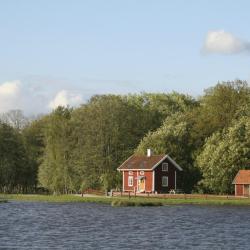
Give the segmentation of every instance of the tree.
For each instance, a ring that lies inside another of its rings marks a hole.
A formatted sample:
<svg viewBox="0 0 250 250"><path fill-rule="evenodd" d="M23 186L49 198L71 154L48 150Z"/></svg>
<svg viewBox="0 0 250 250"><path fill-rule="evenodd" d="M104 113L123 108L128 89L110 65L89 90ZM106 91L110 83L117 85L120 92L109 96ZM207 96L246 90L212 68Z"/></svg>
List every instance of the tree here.
<svg viewBox="0 0 250 250"><path fill-rule="evenodd" d="M24 148L22 136L15 129L4 123L0 123L0 192L14 192L18 193L23 192L27 192L34 189L33 184L29 177L30 171L28 162L27 153Z"/></svg>
<svg viewBox="0 0 250 250"><path fill-rule="evenodd" d="M28 123L29 122L28 118L24 116L23 112L20 110L11 110L5 113L1 114L1 116L0 120L1 120L5 123L9 124L10 125L16 129L20 130L25 127Z"/></svg>
<svg viewBox="0 0 250 250"><path fill-rule="evenodd" d="M223 192L232 191L230 182L235 173L242 164L246 164L245 160L249 158L247 148L249 146L247 137L248 133L248 120L250 116L250 90L247 82L238 80L231 82L223 82L205 91L204 95L198 101L189 96L174 92L169 94L161 93L145 93L133 95L95 95L85 104L78 108L74 109L59 107L50 114L29 123L20 110L12 111L4 114L1 119L6 123L0 123L0 189L9 192L31 192L35 190L39 178L39 184L53 192L61 193L76 192L86 188L108 189L121 187L121 176L115 169L134 152L144 154L147 148L152 148L155 153L167 153L179 163L184 169L182 187L186 192L191 192L203 173L203 178L199 185L204 191L215 192Z"/></svg>
<svg viewBox="0 0 250 250"><path fill-rule="evenodd" d="M32 182L35 188L37 186L38 180L38 176L37 178L39 165L41 164L41 159L43 155L45 144L44 146L45 135L44 137L45 129L46 125L48 121L48 117L44 116L39 119L40 120L35 120L22 129L21 134L23 138L24 146L27 153L26 157L28 158L28 162L30 170L29 172L29 176L30 182Z"/></svg>
<svg viewBox="0 0 250 250"><path fill-rule="evenodd" d="M232 181L238 171L245 168L250 167L250 116L243 116L239 120L235 120L229 128L225 128L222 132L219 131L215 133L209 138L207 140L201 152L197 158L197 164L200 168L202 173L203 178L199 184L200 188L204 190L209 192L220 193L232 193L233 191Z"/></svg>
<svg viewBox="0 0 250 250"><path fill-rule="evenodd" d="M81 174L83 182L88 184L90 188L99 188L106 182L108 173L112 177L110 178L116 179L117 172L116 168L131 154L139 142L142 136L148 131L149 127L152 122L149 117L145 114L144 110L129 103L120 96L110 95L104 95L102 96L95 96L85 105L80 108L75 110L72 114L71 126L74 127L72 138L77 138L74 143L75 147L72 153L74 156L75 166ZM117 184L113 183L113 187Z"/></svg>
<svg viewBox="0 0 250 250"><path fill-rule="evenodd" d="M138 107L141 107L144 111L149 113L149 116L153 117L154 123L152 127L153 130L157 129L167 117L175 113L181 112L185 112L197 106L198 106L198 102L190 96L182 94L175 92L169 94L161 93L143 93L139 95L129 95L124 97L130 102Z"/></svg>
<svg viewBox="0 0 250 250"><path fill-rule="evenodd" d="M71 158L70 151L71 153L70 142L71 129L69 123L71 116L71 110L68 108L59 107L49 116L47 125L45 129L45 147L41 165L40 164L38 177L41 184L44 187L55 193L67 193L74 190L75 192L74 185L75 182L74 177L75 175L74 168L71 163Z"/></svg>
<svg viewBox="0 0 250 250"><path fill-rule="evenodd" d="M246 81L234 80L236 81L218 83L216 86L205 90L205 94L200 100L200 107L194 109L192 114L194 122L193 126L192 135L197 142L197 147L202 147L203 144L206 138L210 136L215 132L221 130L231 125L232 120L236 118L240 110L245 106L250 106L250 89Z"/></svg>
<svg viewBox="0 0 250 250"><path fill-rule="evenodd" d="M192 188L199 178L199 171L193 166L193 162L192 153L194 149L193 143L191 139L190 133L192 126L186 118L185 114L181 113L176 113L165 120L163 124L160 128L153 132L149 132L141 141L139 145L136 150L136 153L145 154L147 148L151 148L155 154L168 154L182 167L184 171L182 180L180 182L181 187L187 192L191 192Z"/></svg>

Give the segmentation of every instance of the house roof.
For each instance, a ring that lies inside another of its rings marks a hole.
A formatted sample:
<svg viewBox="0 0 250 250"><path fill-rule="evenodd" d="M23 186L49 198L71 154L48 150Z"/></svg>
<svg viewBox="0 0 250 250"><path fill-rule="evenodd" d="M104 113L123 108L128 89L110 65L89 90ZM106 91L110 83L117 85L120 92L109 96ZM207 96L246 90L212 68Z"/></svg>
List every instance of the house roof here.
<svg viewBox="0 0 250 250"><path fill-rule="evenodd" d="M233 181L233 184L250 184L250 170L240 170L235 177Z"/></svg>
<svg viewBox="0 0 250 250"><path fill-rule="evenodd" d="M168 159L175 167L181 171L182 171L182 168L171 158L167 155L153 155L149 157L148 156L140 155L135 155L135 154L130 157L124 162L122 164L118 169L119 170L152 170L156 167L163 161L166 159Z"/></svg>

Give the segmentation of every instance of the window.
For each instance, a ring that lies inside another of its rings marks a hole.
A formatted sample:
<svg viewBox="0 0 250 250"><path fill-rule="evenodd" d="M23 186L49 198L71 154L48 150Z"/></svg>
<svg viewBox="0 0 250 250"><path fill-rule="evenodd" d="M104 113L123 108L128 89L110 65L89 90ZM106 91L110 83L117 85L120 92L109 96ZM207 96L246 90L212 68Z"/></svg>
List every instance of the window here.
<svg viewBox="0 0 250 250"><path fill-rule="evenodd" d="M144 175L144 171L140 171L140 175Z"/></svg>
<svg viewBox="0 0 250 250"><path fill-rule="evenodd" d="M128 186L133 186L133 176L129 176L128 179Z"/></svg>
<svg viewBox="0 0 250 250"><path fill-rule="evenodd" d="M162 166L162 171L163 171L167 172L168 170L168 163L163 163Z"/></svg>
<svg viewBox="0 0 250 250"><path fill-rule="evenodd" d="M129 175L133 175L133 171L129 171Z"/></svg>
<svg viewBox="0 0 250 250"><path fill-rule="evenodd" d="M164 187L168 187L168 176L162 176L162 186Z"/></svg>

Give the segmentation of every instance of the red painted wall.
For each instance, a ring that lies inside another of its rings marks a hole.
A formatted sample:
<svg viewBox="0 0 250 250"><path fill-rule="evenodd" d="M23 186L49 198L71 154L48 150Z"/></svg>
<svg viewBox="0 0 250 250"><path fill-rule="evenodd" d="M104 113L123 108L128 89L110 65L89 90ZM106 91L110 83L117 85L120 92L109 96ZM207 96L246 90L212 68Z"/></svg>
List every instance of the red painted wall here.
<svg viewBox="0 0 250 250"><path fill-rule="evenodd" d="M124 191L134 191L134 187L138 187L136 186L137 184L136 180L135 178L137 177L137 173L133 171L133 185L132 187L128 186L128 181L129 171L125 171L123 172L124 174L124 178L123 176L124 180Z"/></svg>
<svg viewBox="0 0 250 250"><path fill-rule="evenodd" d="M148 192L152 192L152 171L144 171L144 175L140 175L140 171L139 170L137 171L132 171L133 173L133 175L129 175L129 171L124 171L124 191L130 191L134 192L135 189L137 192L137 179L135 179L139 176L145 176L145 191ZM133 186L128 186L128 178L129 176L133 176Z"/></svg>
<svg viewBox="0 0 250 250"><path fill-rule="evenodd" d="M167 160L163 161L168 163L168 172L162 171L162 163L154 170L155 174L155 181L154 179L155 187L155 191L158 193L168 193L171 189L175 189L175 170L176 172L176 179L178 180L178 176L180 172L173 164L166 159ZM133 186L132 187L128 186L128 181L129 171L124 171L124 191L130 191L134 192L136 190L137 192L137 177L140 176L140 170L132 171L133 173L133 182ZM144 176L146 177L145 182L145 191L147 192L151 192L153 191L152 187L153 177L153 171L144 171ZM168 176L168 187L162 187L162 176ZM177 189L178 187L178 182L177 183Z"/></svg>
<svg viewBox="0 0 250 250"><path fill-rule="evenodd" d="M235 195L239 196L243 196L243 185L239 184L237 184L236 187L236 191Z"/></svg>
<svg viewBox="0 0 250 250"><path fill-rule="evenodd" d="M168 172L162 171L162 164L159 165L155 170L155 191L158 193L168 193L170 189L175 189L175 171L177 171L177 177L179 172L176 168L176 167L171 164L168 160L163 161L167 163L168 163ZM168 176L168 187L162 187L162 176Z"/></svg>
<svg viewBox="0 0 250 250"><path fill-rule="evenodd" d="M148 192L152 192L152 171L145 171L144 174L146 178L145 187L145 191Z"/></svg>

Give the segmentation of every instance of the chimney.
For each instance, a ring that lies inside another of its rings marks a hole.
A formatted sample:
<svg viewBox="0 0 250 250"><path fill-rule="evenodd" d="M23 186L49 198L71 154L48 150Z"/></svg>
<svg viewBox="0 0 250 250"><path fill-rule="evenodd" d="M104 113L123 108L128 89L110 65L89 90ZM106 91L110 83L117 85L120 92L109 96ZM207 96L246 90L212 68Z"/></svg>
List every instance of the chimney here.
<svg viewBox="0 0 250 250"><path fill-rule="evenodd" d="M152 152L151 149L147 149L147 157L151 157L152 156Z"/></svg>

